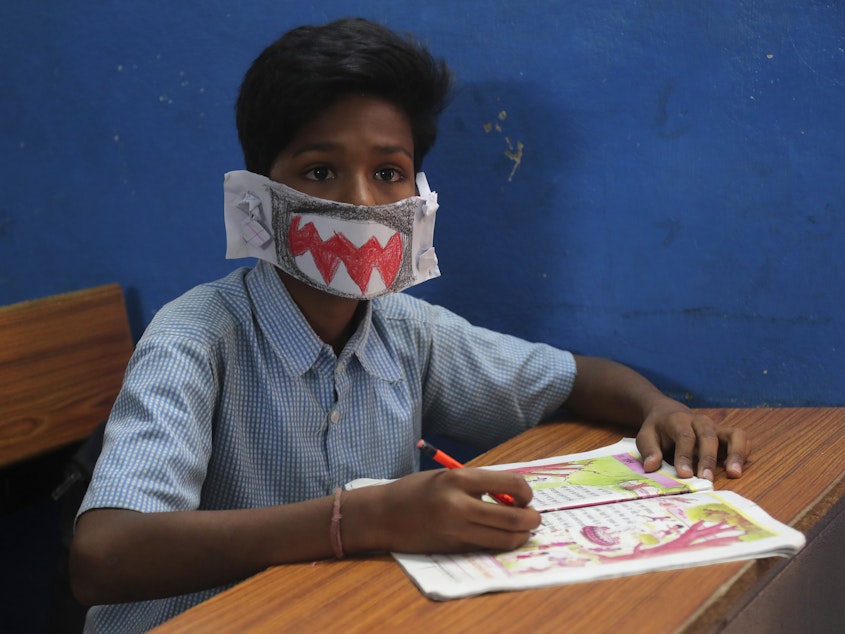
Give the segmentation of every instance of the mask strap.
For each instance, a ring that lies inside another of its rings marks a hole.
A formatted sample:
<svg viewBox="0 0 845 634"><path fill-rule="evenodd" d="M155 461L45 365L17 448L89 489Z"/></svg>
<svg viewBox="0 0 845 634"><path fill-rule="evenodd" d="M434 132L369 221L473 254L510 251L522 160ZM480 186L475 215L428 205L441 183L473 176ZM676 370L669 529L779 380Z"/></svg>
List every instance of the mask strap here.
<svg viewBox="0 0 845 634"><path fill-rule="evenodd" d="M416 174L416 183L420 197L427 198L431 192L427 179L423 171Z"/></svg>

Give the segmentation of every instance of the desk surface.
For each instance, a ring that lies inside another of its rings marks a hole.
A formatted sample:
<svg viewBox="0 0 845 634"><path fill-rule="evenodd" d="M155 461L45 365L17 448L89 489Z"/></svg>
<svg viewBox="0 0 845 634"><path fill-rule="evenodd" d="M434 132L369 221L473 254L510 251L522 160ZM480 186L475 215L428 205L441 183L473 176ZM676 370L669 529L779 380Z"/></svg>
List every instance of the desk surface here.
<svg viewBox="0 0 845 634"><path fill-rule="evenodd" d="M507 631L636 632L704 632L719 624L757 582L770 576L787 561L778 558L714 565L534 590L493 594L439 603L425 599L388 554L273 567L208 600L156 629L157 634L208 631L219 633L297 631L342 632L374 631L427 632ZM758 503L773 516L813 537L813 528L845 494L845 409L831 408L701 410L714 418L748 430L753 444L753 454L742 478L730 481L721 469L716 474L715 489L734 491ZM575 422L567 422L538 426L472 461L473 465L514 462L589 450L613 443L630 430Z"/></svg>

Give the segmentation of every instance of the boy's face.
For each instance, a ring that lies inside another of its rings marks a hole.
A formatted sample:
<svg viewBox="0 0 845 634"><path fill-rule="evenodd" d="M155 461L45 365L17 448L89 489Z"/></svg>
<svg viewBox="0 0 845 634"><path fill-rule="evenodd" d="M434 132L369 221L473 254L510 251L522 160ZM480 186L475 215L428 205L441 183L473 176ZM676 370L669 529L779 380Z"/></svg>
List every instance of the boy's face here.
<svg viewBox="0 0 845 634"><path fill-rule="evenodd" d="M338 202L360 205L388 204L416 195L414 176L413 139L410 123L403 111L391 103L381 99L357 94L351 94L341 98L300 129L296 135L275 160L269 175L271 179L312 196Z"/></svg>

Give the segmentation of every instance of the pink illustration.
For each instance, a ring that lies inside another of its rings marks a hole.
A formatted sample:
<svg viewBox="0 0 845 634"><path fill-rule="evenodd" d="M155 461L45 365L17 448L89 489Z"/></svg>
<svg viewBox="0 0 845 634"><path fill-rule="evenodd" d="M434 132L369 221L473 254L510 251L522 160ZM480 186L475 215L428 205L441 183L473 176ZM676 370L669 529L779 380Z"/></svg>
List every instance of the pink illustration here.
<svg viewBox="0 0 845 634"><path fill-rule="evenodd" d="M638 544L634 547L633 552L621 555L609 556L597 553L600 560L605 562L629 560L700 549L726 546L741 541L742 531L738 531L737 527L725 522L708 525L703 521L697 521L682 532L673 540L653 546Z"/></svg>

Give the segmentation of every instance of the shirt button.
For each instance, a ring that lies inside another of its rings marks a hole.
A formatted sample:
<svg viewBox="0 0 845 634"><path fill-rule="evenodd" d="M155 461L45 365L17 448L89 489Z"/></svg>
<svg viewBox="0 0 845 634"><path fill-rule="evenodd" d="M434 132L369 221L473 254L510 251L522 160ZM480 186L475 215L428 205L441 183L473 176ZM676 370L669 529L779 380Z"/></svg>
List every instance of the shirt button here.
<svg viewBox="0 0 845 634"><path fill-rule="evenodd" d="M338 423L341 417L341 416L340 412L336 409L334 409L330 414L330 420L332 424L334 424Z"/></svg>

